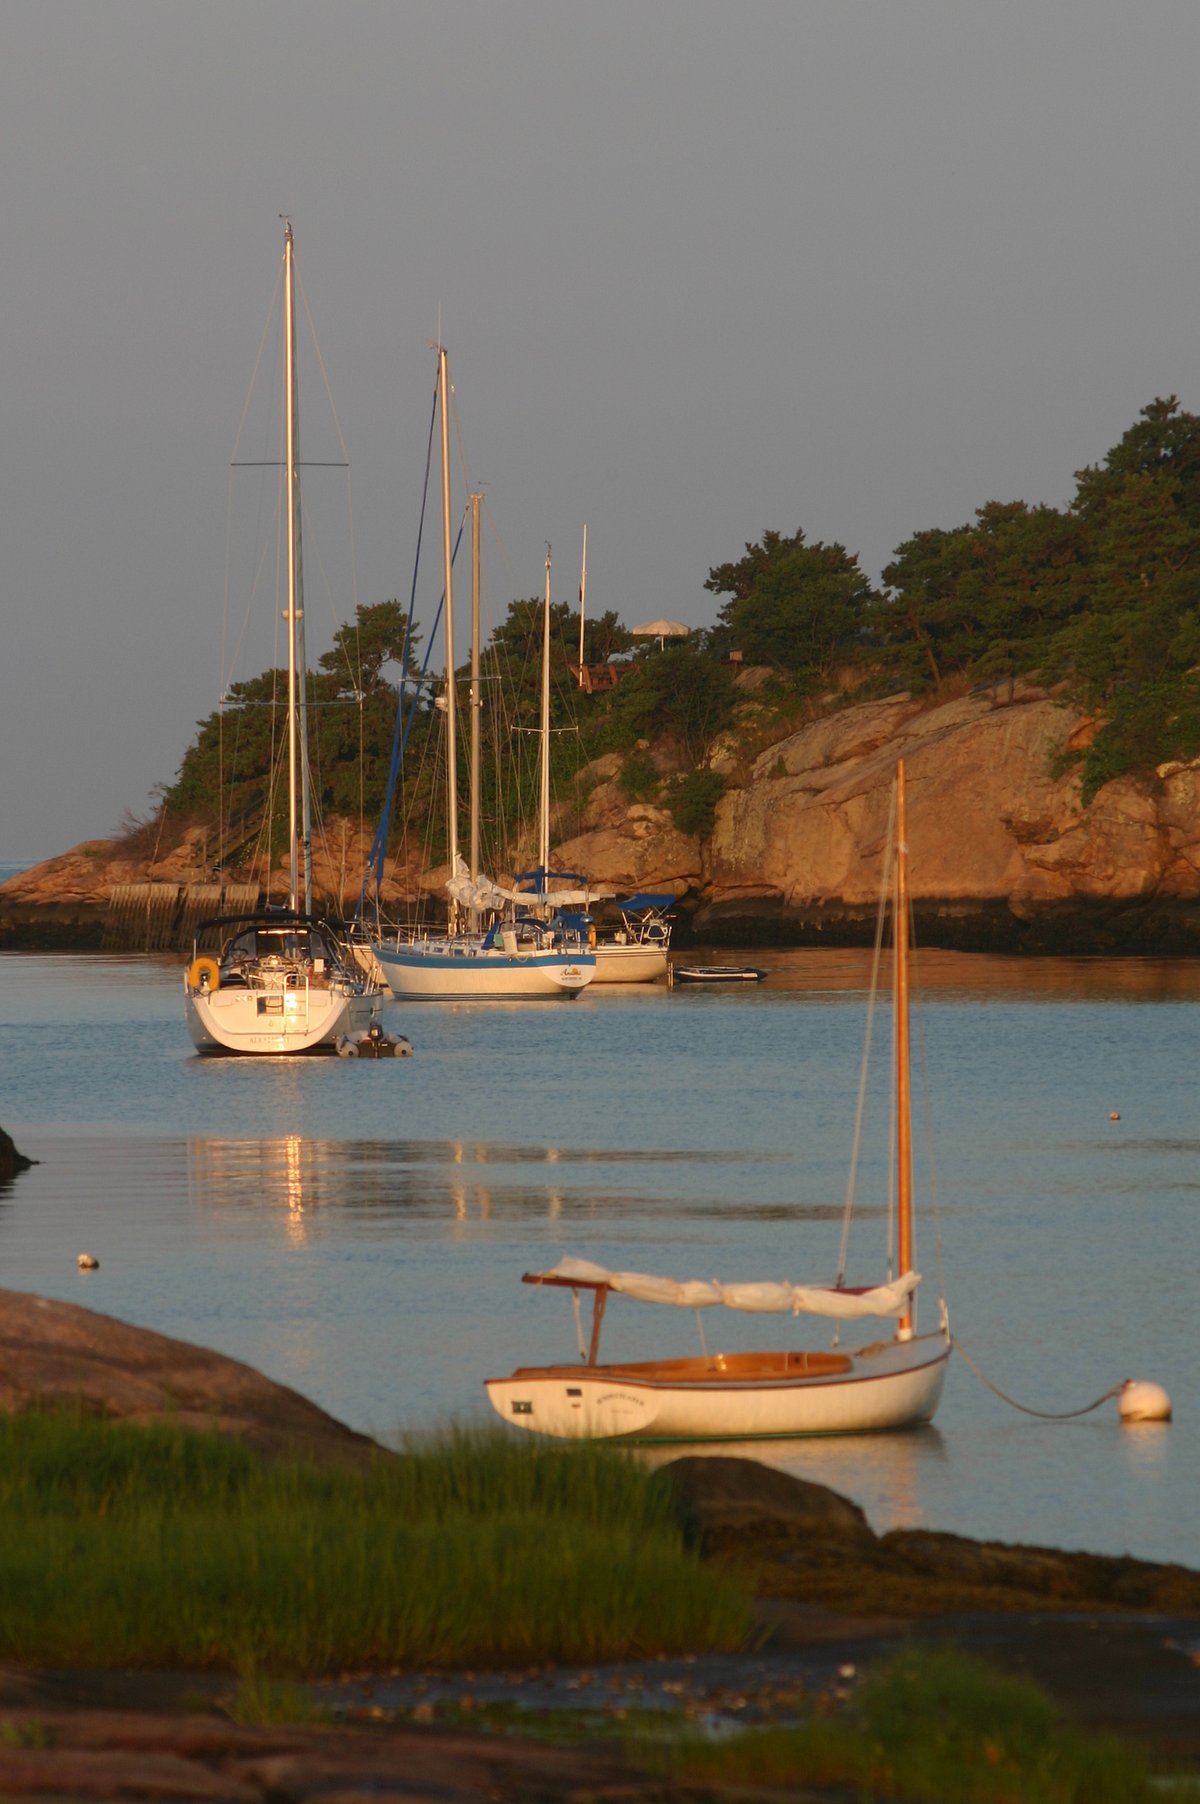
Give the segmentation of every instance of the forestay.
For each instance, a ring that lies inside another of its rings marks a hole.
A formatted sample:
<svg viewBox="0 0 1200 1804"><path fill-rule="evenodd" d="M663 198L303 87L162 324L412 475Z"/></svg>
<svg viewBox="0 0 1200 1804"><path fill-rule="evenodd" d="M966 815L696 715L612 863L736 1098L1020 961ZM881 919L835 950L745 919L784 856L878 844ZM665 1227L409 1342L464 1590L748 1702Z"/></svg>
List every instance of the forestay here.
<svg viewBox="0 0 1200 1804"><path fill-rule="evenodd" d="M633 1272L613 1272L589 1261L567 1256L549 1271L531 1275L527 1281L609 1289L641 1302L696 1309L719 1305L751 1313L809 1313L834 1318L901 1317L922 1278L911 1270L891 1283L862 1290L821 1286L799 1286L786 1282L772 1281L723 1284L715 1280L680 1280Z"/></svg>

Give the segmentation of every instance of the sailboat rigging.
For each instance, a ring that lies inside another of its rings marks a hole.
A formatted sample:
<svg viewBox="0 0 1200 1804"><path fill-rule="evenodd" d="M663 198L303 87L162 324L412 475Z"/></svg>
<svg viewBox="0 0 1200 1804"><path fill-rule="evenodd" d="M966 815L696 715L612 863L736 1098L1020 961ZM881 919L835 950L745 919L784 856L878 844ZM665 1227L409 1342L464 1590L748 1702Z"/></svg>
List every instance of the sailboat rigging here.
<svg viewBox="0 0 1200 1804"><path fill-rule="evenodd" d="M309 761L300 496L293 231L285 221L284 268L284 396L285 502L287 513L287 596L288 900L286 909L270 908L205 920L197 927L192 959L184 976L186 1019L193 1043L201 1053L287 1054L331 1051L367 1032L378 1014L382 986L362 969L337 927L313 913L312 810Z"/></svg>
<svg viewBox="0 0 1200 1804"><path fill-rule="evenodd" d="M576 996L592 981L596 962L585 947L562 947L551 924L519 909L528 900L498 885L479 872L479 724L478 507L473 507L474 584L472 616L470 814L470 867L462 858L460 848L457 761L457 705L455 672L448 418L449 377L446 349L439 347L439 405L441 416L443 561L445 644L446 815L450 866L447 931L437 936L398 933L372 941L372 949L392 995L409 1000L515 1000ZM549 825L548 703L549 687L549 558L547 554L541 714L540 845L548 845ZM495 914L490 928L481 932L476 924L483 913Z"/></svg>
<svg viewBox="0 0 1200 1804"><path fill-rule="evenodd" d="M526 1274L525 1283L570 1289L578 1309L581 1292L593 1297L592 1332L586 1346L580 1326L580 1363L520 1368L509 1377L485 1380L488 1398L501 1417L518 1428L564 1438L721 1440L869 1431L914 1426L931 1420L940 1399L951 1342L944 1301L936 1330L917 1332L915 1298L921 1278L914 1265L908 1030L909 979L906 807L904 765L896 773L896 842L892 888L897 1139L898 1228L897 1271L871 1287L849 1287L843 1283L798 1285L781 1281L724 1283L613 1271L587 1260L566 1257L550 1270ZM600 1364L600 1333L608 1300L615 1293L646 1303L704 1310L716 1306L758 1313L814 1314L841 1322L872 1317L895 1320L894 1336L856 1349L835 1347L818 1351L786 1349Z"/></svg>

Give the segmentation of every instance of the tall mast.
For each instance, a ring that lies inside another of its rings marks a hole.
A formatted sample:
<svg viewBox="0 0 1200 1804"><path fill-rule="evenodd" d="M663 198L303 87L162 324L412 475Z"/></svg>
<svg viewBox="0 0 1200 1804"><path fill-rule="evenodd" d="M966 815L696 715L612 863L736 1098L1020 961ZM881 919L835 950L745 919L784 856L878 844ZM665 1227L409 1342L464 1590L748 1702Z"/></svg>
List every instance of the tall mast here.
<svg viewBox="0 0 1200 1804"><path fill-rule="evenodd" d="M901 759L896 770L896 829L897 839L894 936L895 956L895 1034L898 1188L898 1264L901 1277L913 1269L912 1168L910 1077L908 934L908 861L905 766ZM898 1322L898 1338L909 1339L914 1331L911 1303Z"/></svg>
<svg viewBox="0 0 1200 1804"><path fill-rule="evenodd" d="M582 530L582 543L580 593L580 625L579 648L580 682L583 686L584 649L585 641L584 631L585 623L587 565L587 528L585 523Z"/></svg>
<svg viewBox="0 0 1200 1804"><path fill-rule="evenodd" d="M473 882L478 878L480 863L481 716L480 633L481 554L481 494L471 494L472 552L471 675L470 698L470 800L469 845L470 874ZM479 926L479 910L473 907L470 911L470 925L473 930Z"/></svg>
<svg viewBox="0 0 1200 1804"><path fill-rule="evenodd" d="M456 750L457 719L455 681L448 414L448 358L445 346L439 346L439 383L441 438L445 642L445 709L447 744L447 836L451 878L456 875L459 840ZM452 900L449 909L449 925L454 932L458 923L458 903Z"/></svg>
<svg viewBox="0 0 1200 1804"><path fill-rule="evenodd" d="M540 722L541 744L539 830L539 862L543 875L543 891L548 885L550 828L550 752L549 705L551 571L551 548L548 543L545 560L545 590L543 626L542 677Z"/></svg>
<svg viewBox="0 0 1200 1804"><path fill-rule="evenodd" d="M306 675L303 615L302 563L299 473L299 438L293 262L294 240L289 220L285 224L285 383L286 492L288 521L288 688L289 813L289 907L294 911L312 912L312 838L308 753Z"/></svg>

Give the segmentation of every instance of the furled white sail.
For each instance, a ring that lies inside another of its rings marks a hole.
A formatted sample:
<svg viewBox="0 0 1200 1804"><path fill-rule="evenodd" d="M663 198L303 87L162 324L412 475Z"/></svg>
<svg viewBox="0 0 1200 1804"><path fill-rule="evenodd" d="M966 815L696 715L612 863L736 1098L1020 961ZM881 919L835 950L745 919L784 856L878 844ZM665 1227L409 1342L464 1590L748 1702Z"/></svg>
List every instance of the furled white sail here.
<svg viewBox="0 0 1200 1804"><path fill-rule="evenodd" d="M506 888L483 874L472 879L462 854L456 854L455 873L446 883L445 887L450 897L464 907L500 911L513 904L528 907L534 904L548 908L587 907L594 901L611 898L617 893L611 887L558 889L542 892Z"/></svg>
<svg viewBox="0 0 1200 1804"><path fill-rule="evenodd" d="M536 1274L542 1280L606 1287L642 1302L697 1309L717 1305L754 1313L809 1313L841 1319L868 1317L901 1317L921 1280L920 1273L910 1272L890 1283L859 1292L822 1286L799 1286L780 1281L723 1284L714 1280L677 1281L670 1278L633 1272L613 1272L589 1261L567 1256L548 1272Z"/></svg>
<svg viewBox="0 0 1200 1804"><path fill-rule="evenodd" d="M503 910L512 899L512 892L502 887L482 873L472 880L462 855L456 854L456 874L448 880L445 887L452 899L464 907L482 910Z"/></svg>

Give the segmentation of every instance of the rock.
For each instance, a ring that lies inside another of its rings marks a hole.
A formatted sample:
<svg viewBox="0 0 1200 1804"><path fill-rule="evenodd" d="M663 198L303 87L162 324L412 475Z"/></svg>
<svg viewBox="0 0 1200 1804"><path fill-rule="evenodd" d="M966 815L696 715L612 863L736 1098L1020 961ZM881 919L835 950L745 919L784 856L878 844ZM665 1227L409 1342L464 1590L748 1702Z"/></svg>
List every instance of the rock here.
<svg viewBox="0 0 1200 1804"><path fill-rule="evenodd" d="M1085 810L1074 771L1055 776L1056 759L1087 722L1040 690L1018 686L1011 704L976 694L924 708L905 696L861 704L804 727L759 755L750 784L728 793L719 804L696 931L736 939L762 923L781 939L862 938L872 922L896 759L906 760L909 798L910 881L919 934L924 943L975 948L1093 951L1153 946L1182 951L1200 946L1200 786L1191 767L1172 773L1160 786L1124 779L1108 784Z"/></svg>
<svg viewBox="0 0 1200 1804"><path fill-rule="evenodd" d="M1179 1566L1031 1546L1012 1546L927 1530L894 1530L876 1537L860 1508L837 1492L750 1459L722 1456L688 1456L661 1467L659 1480L670 1487L683 1532L704 1557L731 1563L748 1577L760 1599L785 1599L856 1613L892 1612L908 1617L965 1610L1102 1609L1185 1615L1200 1612L1200 1574Z"/></svg>
<svg viewBox="0 0 1200 1804"><path fill-rule="evenodd" d="M660 1781L645 1781L618 1757L586 1749L544 1747L532 1740L422 1730L418 1735L390 1729L291 1726L247 1727L198 1716L173 1716L144 1709L50 1708L5 1712L0 1739L0 1794L76 1801L138 1798L209 1804L271 1804L280 1800L303 1801L395 1800L397 1804L471 1804L478 1800L594 1799L629 1804L686 1795Z"/></svg>
<svg viewBox="0 0 1200 1804"><path fill-rule="evenodd" d="M0 1294L0 1410L14 1414L48 1403L75 1403L96 1414L136 1423L164 1422L199 1431L213 1431L237 1437L264 1454L310 1457L316 1460L360 1462L391 1457L370 1438L349 1429L297 1393L273 1382L243 1363L75 1305L4 1289Z"/></svg>
<svg viewBox="0 0 1200 1804"><path fill-rule="evenodd" d="M1031 1601L1048 1609L1102 1608L1157 1611L1167 1614L1191 1614L1200 1610L1200 1574L1180 1566L1143 1561L1127 1556L1106 1556L1038 1547L974 1541L958 1535L922 1530L895 1530L881 1537L879 1545L886 1562L897 1572L908 1571L935 1581L940 1589L954 1587L995 1598L997 1607L1012 1607L1013 1600Z"/></svg>
<svg viewBox="0 0 1200 1804"><path fill-rule="evenodd" d="M9 1181L22 1171L30 1168L35 1162L20 1152L16 1147L10 1135L0 1127L0 1184Z"/></svg>
<svg viewBox="0 0 1200 1804"><path fill-rule="evenodd" d="M726 1456L685 1456L661 1468L660 1479L672 1488L679 1517L688 1539L705 1548L718 1539L740 1538L752 1545L759 1536L790 1536L864 1544L876 1542L862 1509L826 1486L800 1479L751 1459Z"/></svg>

